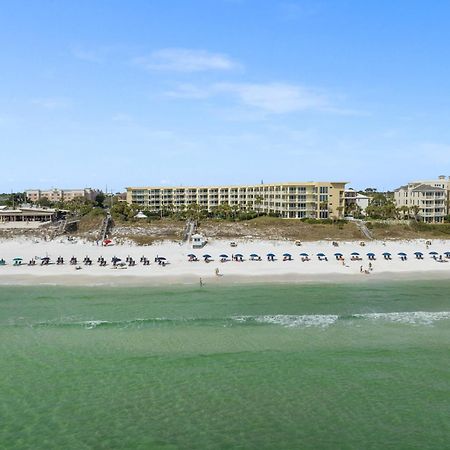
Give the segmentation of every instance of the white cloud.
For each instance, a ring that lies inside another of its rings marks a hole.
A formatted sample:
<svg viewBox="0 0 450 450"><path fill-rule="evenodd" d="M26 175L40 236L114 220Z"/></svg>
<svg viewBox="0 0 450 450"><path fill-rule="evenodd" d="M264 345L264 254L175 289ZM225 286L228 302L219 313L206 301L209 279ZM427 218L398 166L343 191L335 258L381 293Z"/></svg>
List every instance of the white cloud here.
<svg viewBox="0 0 450 450"><path fill-rule="evenodd" d="M71 106L71 102L69 99L60 97L48 97L46 98L36 98L31 100L32 104L33 104L42 108L50 110L57 110L66 109Z"/></svg>
<svg viewBox="0 0 450 450"><path fill-rule="evenodd" d="M77 59L84 61L90 62L99 63L103 62L103 56L101 56L97 50L88 49L76 48L71 49L73 56Z"/></svg>
<svg viewBox="0 0 450 450"><path fill-rule="evenodd" d="M231 70L240 66L227 55L218 53L213 53L203 50L176 48L167 48L154 51L148 56L135 58L134 62L144 67L149 70L162 70L182 72L194 72L214 70Z"/></svg>
<svg viewBox="0 0 450 450"><path fill-rule="evenodd" d="M200 87L188 84L184 84L177 87L177 89L167 92L166 95L177 98L194 99L200 99L209 98L214 96L227 95L234 97L240 105L268 114L282 114L308 110L316 110L336 113L340 110L333 107L326 95L315 90L298 85L283 83L218 83Z"/></svg>
<svg viewBox="0 0 450 450"><path fill-rule="evenodd" d="M254 84L224 83L216 85L216 90L224 92L228 92L237 96L244 105L263 110L268 113L279 114L305 110L318 110L326 108L330 106L328 100L324 95L302 86L282 83Z"/></svg>

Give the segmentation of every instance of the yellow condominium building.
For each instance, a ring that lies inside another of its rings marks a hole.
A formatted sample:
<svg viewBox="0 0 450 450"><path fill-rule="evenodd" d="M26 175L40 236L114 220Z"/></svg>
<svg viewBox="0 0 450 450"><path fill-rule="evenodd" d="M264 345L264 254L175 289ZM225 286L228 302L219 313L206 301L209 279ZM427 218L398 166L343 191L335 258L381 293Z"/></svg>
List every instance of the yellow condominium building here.
<svg viewBox="0 0 450 450"><path fill-rule="evenodd" d="M297 218L338 219L344 217L344 195L346 182L291 182L287 183L279 183L232 186L199 186L177 187L127 187L127 203L139 205L144 209L155 211L167 208L182 209L191 204L197 204L208 211L212 211L220 205L226 204L260 212L276 214L284 218Z"/></svg>

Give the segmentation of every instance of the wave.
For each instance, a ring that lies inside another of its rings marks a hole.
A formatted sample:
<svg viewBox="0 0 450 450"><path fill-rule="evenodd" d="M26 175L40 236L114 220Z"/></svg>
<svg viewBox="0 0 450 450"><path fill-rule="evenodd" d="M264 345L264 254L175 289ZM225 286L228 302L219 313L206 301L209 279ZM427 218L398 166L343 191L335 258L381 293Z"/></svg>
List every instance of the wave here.
<svg viewBox="0 0 450 450"><path fill-rule="evenodd" d="M220 327L273 325L289 328L326 328L337 324L348 325L353 325L355 321L361 321L382 322L403 324L432 325L436 322L450 319L450 311L431 312L423 311L407 312L371 313L343 315L318 314L298 315L285 315L281 314L269 315L245 315L222 318L168 318L164 317L148 318L142 318L114 321L97 319L77 321L72 318L68 318L28 324L21 320L8 324L14 326L28 326L42 328L80 328L90 330L102 328L146 328L178 326L207 326Z"/></svg>
<svg viewBox="0 0 450 450"><path fill-rule="evenodd" d="M408 324L431 325L438 321L450 319L450 311L433 312L419 311L413 312L368 313L362 314L340 315L274 315L252 316L239 316L232 318L239 323L259 323L279 325L286 327L328 327L337 323L348 323L357 320L364 320Z"/></svg>

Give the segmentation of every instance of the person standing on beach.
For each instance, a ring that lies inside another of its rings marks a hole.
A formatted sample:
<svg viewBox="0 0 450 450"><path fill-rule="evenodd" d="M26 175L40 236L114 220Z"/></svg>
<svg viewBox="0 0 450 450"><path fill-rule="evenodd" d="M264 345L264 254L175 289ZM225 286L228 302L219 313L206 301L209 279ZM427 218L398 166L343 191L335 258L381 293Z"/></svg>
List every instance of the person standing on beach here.
<svg viewBox="0 0 450 450"><path fill-rule="evenodd" d="M202 288L204 284L203 283L202 278L200 278L199 283L200 287Z"/></svg>

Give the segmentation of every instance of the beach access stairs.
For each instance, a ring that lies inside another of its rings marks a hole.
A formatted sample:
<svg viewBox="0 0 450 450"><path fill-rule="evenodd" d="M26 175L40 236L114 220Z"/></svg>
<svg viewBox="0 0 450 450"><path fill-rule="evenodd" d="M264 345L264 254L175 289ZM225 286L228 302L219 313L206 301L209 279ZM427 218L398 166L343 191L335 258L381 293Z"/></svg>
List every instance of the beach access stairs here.
<svg viewBox="0 0 450 450"><path fill-rule="evenodd" d="M357 226L359 230L364 236L365 237L370 240L373 240L374 238L372 234L364 222L365 221L359 220L354 220L354 221Z"/></svg>
<svg viewBox="0 0 450 450"><path fill-rule="evenodd" d="M63 219L57 222L57 226L54 230L52 234L52 239L53 239L58 236L65 234L68 230L76 228L80 220L79 218L75 217L73 218L67 219Z"/></svg>
<svg viewBox="0 0 450 450"><path fill-rule="evenodd" d="M103 242L107 237L111 227L112 227L112 218L109 212L107 215L103 220L100 231L99 235L99 239Z"/></svg>
<svg viewBox="0 0 450 450"><path fill-rule="evenodd" d="M183 240L184 242L188 242L190 241L192 236L195 232L197 228L197 224L194 220L188 219L186 223L183 235Z"/></svg>

